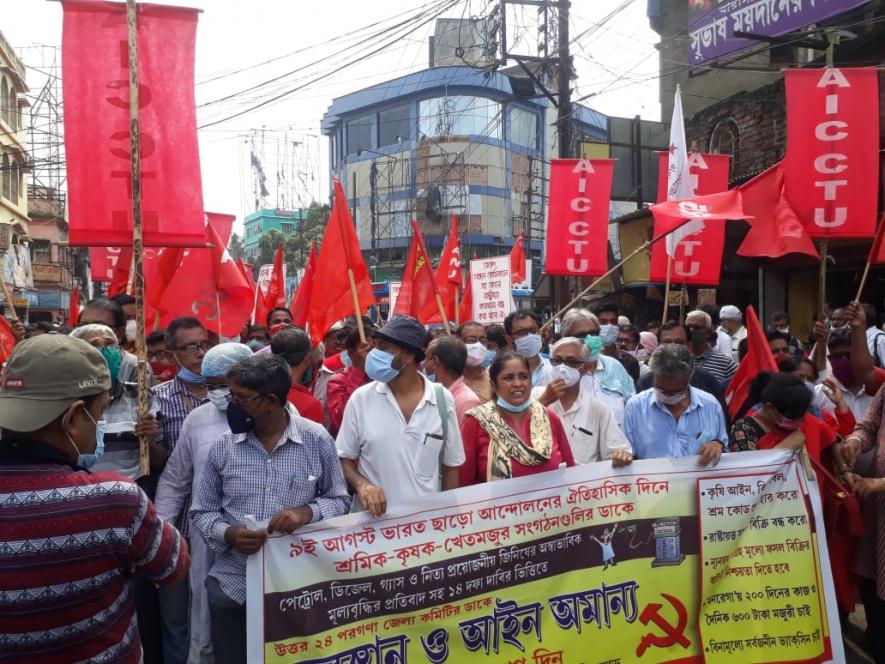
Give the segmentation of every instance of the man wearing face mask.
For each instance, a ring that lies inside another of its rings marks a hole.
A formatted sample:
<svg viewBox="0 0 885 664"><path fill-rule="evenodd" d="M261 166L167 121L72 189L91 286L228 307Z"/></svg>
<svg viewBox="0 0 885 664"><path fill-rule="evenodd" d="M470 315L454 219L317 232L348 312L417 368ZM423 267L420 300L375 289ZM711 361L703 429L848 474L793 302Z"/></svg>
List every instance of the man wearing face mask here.
<svg viewBox="0 0 885 664"><path fill-rule="evenodd" d="M648 356L647 350L640 345L640 333L637 327L628 324L619 326L618 330L618 334L616 342L619 353L625 354L635 359L638 363L639 377L640 378L650 372L646 363Z"/></svg>
<svg viewBox="0 0 885 664"><path fill-rule="evenodd" d="M271 349L273 354L283 357L289 365L292 377L292 387L289 392L288 397L289 402L293 404L300 415L323 425L323 410L319 400L315 398L309 389L314 360L310 338L304 330L294 326L283 329L271 339Z"/></svg>
<svg viewBox="0 0 885 664"><path fill-rule="evenodd" d="M457 328L456 335L465 343L467 354L466 364L463 374L464 382L476 395L483 403L491 399L492 391L488 369L495 357L497 351L488 347L489 342L486 331L482 324L475 321L466 321Z"/></svg>
<svg viewBox="0 0 885 664"><path fill-rule="evenodd" d="M248 556L258 552L268 536L278 533L289 534L309 523L327 519L346 513L350 504L334 442L322 426L299 416L287 399L292 380L289 366L279 355L255 354L236 363L227 373L230 391L226 415L230 430L212 442L191 510L194 526L216 555L206 581L214 664L240 664L246 660L246 569ZM247 517L255 518L258 527L249 523Z"/></svg>
<svg viewBox="0 0 885 664"><path fill-rule="evenodd" d="M598 335L603 344L602 353L619 361L634 382L639 380L641 373L639 363L637 359L620 348L617 343L619 333L618 314L618 307L613 303L606 303L598 306L595 311L599 326Z"/></svg>
<svg viewBox="0 0 885 664"><path fill-rule="evenodd" d="M146 575L154 584L168 584L186 576L189 563L186 544L174 528L158 516L151 500L130 480L113 472L93 474L87 471L102 454L104 429L103 410L108 405L111 382L107 363L98 350L82 340L54 333L18 343L7 365L0 389L0 493L11 498L0 505L0 520L7 535L2 538L23 544L15 555L0 556L0 623L6 636L0 645L0 657L7 661L90 661L139 662L142 652L133 603L132 575ZM51 602L39 599L51 592Z"/></svg>
<svg viewBox="0 0 885 664"><path fill-rule="evenodd" d="M229 430L226 414L229 391L227 373L238 361L254 354L247 346L237 343L223 343L208 350L202 360L201 374L204 378L209 402L198 407L189 413L182 425L177 444L159 480L156 503L158 514L167 521L174 523L186 517L192 495L196 493L212 445L216 439ZM189 661L200 661L200 655L211 653L208 607L205 584L209 568L214 560L214 553L200 536L190 538L192 562L189 577L191 596Z"/></svg>
<svg viewBox="0 0 885 664"><path fill-rule="evenodd" d="M699 464L704 466L717 464L728 442L728 433L722 408L713 396L690 385L692 371L694 366L692 355L687 348L673 344L661 344L650 359L653 378L653 389L639 393L627 403L625 415L625 433L633 448L636 458L643 459L680 457L699 455Z"/></svg>
<svg viewBox="0 0 885 664"><path fill-rule="evenodd" d="M700 310L695 310L686 315L685 326L689 333L689 348L694 356L696 365L711 374L722 383L730 380L737 370L737 365L734 359L716 352L711 346L710 341L713 336L712 321L708 314Z"/></svg>
<svg viewBox="0 0 885 664"><path fill-rule="evenodd" d="M465 383L463 374L468 356L465 344L457 337L444 337L435 338L429 345L425 362L425 369L434 374L436 378L452 395L459 426L463 423L464 417L467 411L482 403L478 397Z"/></svg>
<svg viewBox="0 0 885 664"><path fill-rule="evenodd" d="M610 459L614 468L632 463L632 451L629 443L620 430L606 405L581 388L581 380L590 357L590 349L583 341L574 337L564 337L554 344L551 355L551 376L555 378L546 388L540 387L533 388L533 397L560 417L571 447L575 462L579 464L592 463Z"/></svg>
<svg viewBox="0 0 885 664"><path fill-rule="evenodd" d="M512 313L505 318L504 325L509 344L514 350L528 361L533 386L541 384L549 366L549 361L540 355L543 344L542 338L539 333L541 324L538 315L529 310L519 310Z"/></svg>
<svg viewBox="0 0 885 664"><path fill-rule="evenodd" d="M388 505L400 509L409 506L413 498L459 487L459 466L464 463L465 457L452 395L443 387L432 383L417 369L424 356L421 348L425 329L415 318L395 315L374 337L374 347L367 356L364 368L372 382L357 389L348 401L336 443L344 474L356 494L353 510L366 509L377 518L387 511Z"/></svg>
<svg viewBox="0 0 885 664"><path fill-rule="evenodd" d="M359 334L359 330L355 323L346 327L341 355L342 361L346 368L342 371L331 376L328 382L326 415L328 420L328 429L333 436L337 436L343 417L345 408L351 396L357 388L367 383L369 379L365 372L365 363L367 355L371 351L372 345L370 341L363 342ZM365 330L372 330L372 322L365 318L364 325Z"/></svg>

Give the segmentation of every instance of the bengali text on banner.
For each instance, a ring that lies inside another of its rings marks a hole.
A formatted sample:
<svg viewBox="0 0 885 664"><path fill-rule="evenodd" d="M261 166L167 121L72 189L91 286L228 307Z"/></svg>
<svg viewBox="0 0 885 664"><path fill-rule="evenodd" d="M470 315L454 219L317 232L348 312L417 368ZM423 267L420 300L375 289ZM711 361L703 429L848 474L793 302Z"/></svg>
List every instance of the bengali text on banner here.
<svg viewBox="0 0 885 664"><path fill-rule="evenodd" d="M724 455L717 468L701 468L693 458L640 461L620 470L601 463L440 493L376 520L364 512L310 525L289 536L272 536L247 564L249 662L380 663L487 661L532 664L585 662L591 641L594 662L843 662L842 645L822 522L819 489L791 452L767 451Z"/></svg>

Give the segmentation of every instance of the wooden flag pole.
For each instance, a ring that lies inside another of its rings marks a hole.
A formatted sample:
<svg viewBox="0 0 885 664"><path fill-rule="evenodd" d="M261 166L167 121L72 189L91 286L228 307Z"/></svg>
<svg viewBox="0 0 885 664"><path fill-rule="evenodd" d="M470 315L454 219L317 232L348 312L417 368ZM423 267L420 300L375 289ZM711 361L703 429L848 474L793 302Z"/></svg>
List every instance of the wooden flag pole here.
<svg viewBox="0 0 885 664"><path fill-rule="evenodd" d="M679 317L678 321L680 325L684 324L685 316L685 309L687 297L686 289L686 285L683 281L682 288L680 294L679 313Z"/></svg>
<svg viewBox="0 0 885 664"><path fill-rule="evenodd" d="M444 325L446 336L452 336L452 332L450 328L450 323L446 314L444 305L440 294L437 289L433 289L435 290L435 297L440 315L441 315L441 319Z"/></svg>
<svg viewBox="0 0 885 664"><path fill-rule="evenodd" d="M666 278L662 318L662 325L666 323L668 319L669 309L669 298L671 287L672 265L672 256L668 253Z"/></svg>
<svg viewBox="0 0 885 664"><path fill-rule="evenodd" d="M359 297L356 285L354 272L352 268L348 268L348 274L351 292L353 300L354 310L356 320L361 342L365 344L366 340L362 317L359 305Z"/></svg>
<svg viewBox="0 0 885 664"><path fill-rule="evenodd" d="M455 291L455 321L456 327L460 326L460 288L456 286Z"/></svg>
<svg viewBox="0 0 885 664"><path fill-rule="evenodd" d="M4 254L4 259L0 273L0 284L8 310L14 320L20 320L15 309L11 293L4 277L6 260L10 260L8 254Z"/></svg>
<svg viewBox="0 0 885 664"><path fill-rule="evenodd" d="M862 275L854 302L858 303L860 302L863 290L864 290L871 266L871 262L868 260L865 265Z"/></svg>
<svg viewBox="0 0 885 664"><path fill-rule="evenodd" d="M135 346L137 362L138 414L140 419L149 415L149 394L147 356L146 347L143 258L143 237L141 205L139 104L138 50L137 45L137 7L136 0L127 0L126 5L128 48L131 174L133 245L132 253L133 257L131 274L136 312L136 331ZM150 475L150 463L149 459L150 439L145 436L139 436L140 472L144 475Z"/></svg>
<svg viewBox="0 0 885 664"><path fill-rule="evenodd" d="M553 323L553 321L561 316L584 297L588 293L619 269L630 260L677 229L673 228L656 236L645 242L602 275L594 280L589 286L579 293L569 302L544 323L539 331L540 332Z"/></svg>

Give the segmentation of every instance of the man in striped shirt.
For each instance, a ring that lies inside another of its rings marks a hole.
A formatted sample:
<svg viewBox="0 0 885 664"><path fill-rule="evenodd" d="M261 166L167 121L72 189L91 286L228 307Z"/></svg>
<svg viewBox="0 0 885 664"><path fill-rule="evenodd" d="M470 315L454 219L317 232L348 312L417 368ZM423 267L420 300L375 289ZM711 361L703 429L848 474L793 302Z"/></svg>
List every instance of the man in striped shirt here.
<svg viewBox="0 0 885 664"><path fill-rule="evenodd" d="M714 335L711 317L705 312L698 309L687 314L685 325L689 334L689 348L694 356L696 365L713 375L721 384L731 380L737 369L737 365L733 358L718 353L710 346L710 339Z"/></svg>
<svg viewBox="0 0 885 664"><path fill-rule="evenodd" d="M110 374L103 356L85 341L61 335L43 335L19 343L8 363L0 390L0 594L0 661L33 664L68 662L139 662L142 654L131 588L132 574L144 574L159 586L186 577L189 561L186 543L173 527L158 517L151 501L131 480L112 472L89 474L88 469L102 452L105 424L101 413L109 402Z"/></svg>

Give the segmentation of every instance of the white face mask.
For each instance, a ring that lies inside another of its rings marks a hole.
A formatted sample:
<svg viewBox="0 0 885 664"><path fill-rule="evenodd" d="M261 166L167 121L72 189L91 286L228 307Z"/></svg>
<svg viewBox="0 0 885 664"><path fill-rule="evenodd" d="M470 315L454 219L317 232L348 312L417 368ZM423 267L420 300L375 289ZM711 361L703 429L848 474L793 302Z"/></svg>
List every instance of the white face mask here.
<svg viewBox="0 0 885 664"><path fill-rule="evenodd" d="M550 366L550 374L551 380L555 380L561 378L564 382L567 388L573 387L580 379L581 375L579 370L574 368L569 367L564 364L557 366Z"/></svg>
<svg viewBox="0 0 885 664"><path fill-rule="evenodd" d="M230 393L229 388L225 388L221 389L211 389L207 390L207 398L219 411L226 412L228 405L228 397Z"/></svg>
<svg viewBox="0 0 885 664"><path fill-rule="evenodd" d="M126 340L130 342L134 342L136 338L137 328L137 324L135 320L130 320L126 322L125 330L125 334Z"/></svg>
<svg viewBox="0 0 885 664"><path fill-rule="evenodd" d="M540 334L529 334L524 336L517 338L515 344L517 352L524 358L529 359L537 356L541 349L543 343Z"/></svg>
<svg viewBox="0 0 885 664"><path fill-rule="evenodd" d="M678 394L667 394L658 388L654 388L655 399L662 405L671 406L679 404L685 397L685 392Z"/></svg>
<svg viewBox="0 0 885 664"><path fill-rule="evenodd" d="M486 356L486 348L481 342L475 342L466 345L467 355L466 365L469 367L477 367L481 366Z"/></svg>

